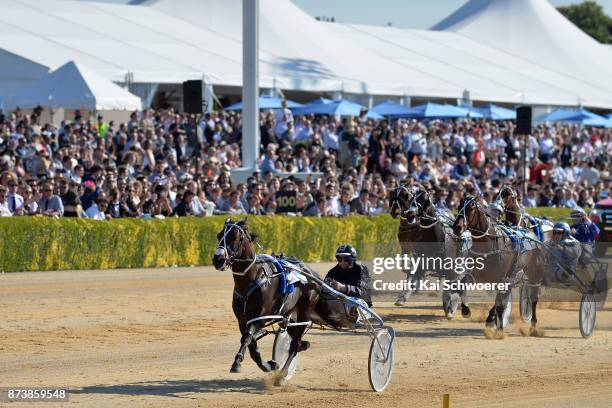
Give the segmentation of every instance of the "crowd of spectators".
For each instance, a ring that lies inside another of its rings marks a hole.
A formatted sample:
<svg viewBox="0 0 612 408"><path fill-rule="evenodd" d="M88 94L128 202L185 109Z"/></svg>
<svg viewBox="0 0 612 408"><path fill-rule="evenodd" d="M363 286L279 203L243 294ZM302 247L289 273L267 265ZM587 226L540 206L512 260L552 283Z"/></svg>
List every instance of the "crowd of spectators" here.
<svg viewBox="0 0 612 408"><path fill-rule="evenodd" d="M104 219L127 217L207 216L214 214L275 214L278 208L277 198L280 191L295 191L297 215L312 216L373 215L388 212L390 192L406 180L417 181L434 191L438 206L455 208L465 191L482 193L486 201L493 202L501 185L514 184L520 192L524 177L522 154L526 149L528 190L523 202L526 207L590 207L610 194L611 129L585 128L574 125L544 124L536 126L528 138L514 136L514 122L466 119L452 120L371 120L364 117L295 116L287 108L260 113L261 157L256 171L243 184L232 181L231 170L241 166L241 116L239 112L213 112L200 116L179 113L169 109L134 112L127 123L106 122L102 116L86 119L76 112L74 120L64 122L58 127L40 122L40 115L19 112L0 113L0 216L31 215ZM312 173L304 177L295 173Z"/></svg>

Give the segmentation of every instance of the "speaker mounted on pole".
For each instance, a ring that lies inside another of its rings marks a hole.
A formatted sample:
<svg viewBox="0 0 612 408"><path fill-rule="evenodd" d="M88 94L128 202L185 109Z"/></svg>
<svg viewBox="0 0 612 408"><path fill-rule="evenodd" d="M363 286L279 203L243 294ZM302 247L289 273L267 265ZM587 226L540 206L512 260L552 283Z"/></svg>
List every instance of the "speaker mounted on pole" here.
<svg viewBox="0 0 612 408"><path fill-rule="evenodd" d="M202 80L191 80L183 82L183 110L185 113L198 114L203 114L203 96L202 92L203 84Z"/></svg>
<svg viewBox="0 0 612 408"><path fill-rule="evenodd" d="M532 108L529 106L521 106L516 109L516 123L517 125L515 133L519 135L530 135L532 132Z"/></svg>

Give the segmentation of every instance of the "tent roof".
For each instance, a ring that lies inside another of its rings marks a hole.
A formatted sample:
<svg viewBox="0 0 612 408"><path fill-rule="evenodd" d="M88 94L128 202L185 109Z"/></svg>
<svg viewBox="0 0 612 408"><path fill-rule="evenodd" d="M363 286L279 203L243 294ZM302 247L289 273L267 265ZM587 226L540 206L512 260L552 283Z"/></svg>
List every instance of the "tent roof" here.
<svg viewBox="0 0 612 408"><path fill-rule="evenodd" d="M323 23L317 21L288 0L260 0L260 87L291 90L397 96L455 99L462 98L466 89L473 100L525 104L590 106L612 109L612 90L590 79L565 73L507 52L464 35L454 33ZM32 79L71 60L79 61L112 81L142 83L179 83L185 80L205 78L215 85L240 86L242 81L242 0L138 0L139 6L63 0L0 0L0 93ZM28 78L18 78L20 72L29 72Z"/></svg>
<svg viewBox="0 0 612 408"><path fill-rule="evenodd" d="M451 31L481 42L533 63L590 83L612 92L612 85L609 80L612 76L612 54L601 44L590 37L569 21L546 0L470 0L462 7L432 27L433 30Z"/></svg>
<svg viewBox="0 0 612 408"><path fill-rule="evenodd" d="M612 107L612 93L590 83L528 61L462 35L451 32L444 32L336 23L327 25L333 27L336 33L377 52L380 56L403 65L408 65L415 69L427 72L439 78L446 78L468 90L473 100L549 105L576 105Z"/></svg>
<svg viewBox="0 0 612 408"><path fill-rule="evenodd" d="M48 108L59 108L97 110L141 110L141 99L135 96L82 65L71 61L11 96L4 102L5 108L12 109L17 107L26 108L33 108L37 106Z"/></svg>

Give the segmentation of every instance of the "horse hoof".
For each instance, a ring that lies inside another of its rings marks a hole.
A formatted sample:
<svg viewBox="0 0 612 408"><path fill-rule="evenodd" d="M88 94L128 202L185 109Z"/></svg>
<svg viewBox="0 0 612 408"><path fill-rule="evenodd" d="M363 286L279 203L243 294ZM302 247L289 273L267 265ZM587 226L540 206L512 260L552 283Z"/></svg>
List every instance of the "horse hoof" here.
<svg viewBox="0 0 612 408"><path fill-rule="evenodd" d="M272 366L272 363L271 365L269 360L268 362L262 362L261 366L260 364L259 366L262 371L267 373L275 370L275 367Z"/></svg>
<svg viewBox="0 0 612 408"><path fill-rule="evenodd" d="M287 374L286 371L283 371L280 375L275 378L274 382L274 386L278 387L282 387L286 385L284 384L287 384L287 380L285 378Z"/></svg>
<svg viewBox="0 0 612 408"><path fill-rule="evenodd" d="M485 323L485 325L486 327L491 328L495 326L495 322L494 320L490 320L489 322L488 318Z"/></svg>
<svg viewBox="0 0 612 408"><path fill-rule="evenodd" d="M465 306L462 305L461 309L461 313L463 318L470 318L471 316L471 311L469 307Z"/></svg>
<svg viewBox="0 0 612 408"><path fill-rule="evenodd" d="M298 352L300 352L308 350L310 347L310 343L311 342L302 340L301 342L300 340L300 347L298 348Z"/></svg>
<svg viewBox="0 0 612 408"><path fill-rule="evenodd" d="M402 306L404 305L406 301L405 297L401 296L403 297L398 297L394 305L397 306Z"/></svg>
<svg viewBox="0 0 612 408"><path fill-rule="evenodd" d="M269 360L267 363L272 371L275 371L279 369L279 364L274 360Z"/></svg>
<svg viewBox="0 0 612 408"><path fill-rule="evenodd" d="M241 365L236 363L234 363L231 368L230 371L230 373L240 373L241 369Z"/></svg>

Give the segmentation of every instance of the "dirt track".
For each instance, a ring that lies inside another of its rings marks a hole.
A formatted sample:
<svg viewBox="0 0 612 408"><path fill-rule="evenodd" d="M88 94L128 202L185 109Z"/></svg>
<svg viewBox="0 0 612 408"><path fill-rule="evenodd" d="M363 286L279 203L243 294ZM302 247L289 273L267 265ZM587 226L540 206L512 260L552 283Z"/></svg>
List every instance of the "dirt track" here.
<svg viewBox="0 0 612 408"><path fill-rule="evenodd" d="M231 375L228 371L239 344L239 336L230 306L232 283L228 273L217 272L210 268L60 272L0 274L0 387L16 386L67 387L71 389L70 406L271 406L321 406L328 405L441 407L443 393L451 393L452 407L609 407L612 400L612 307L598 312L596 332L590 340L582 340L578 328L577 304L539 310L538 318L545 337L523 337L520 333L521 322L512 323L504 340L488 340L482 334L484 309L474 311L472 319L446 321L437 303L415 303L403 308L392 307L391 303L375 299L377 311L398 331L393 382L384 394L371 393L367 378L367 358L369 340L366 336L311 331L307 336L313 347L301 356L300 366L289 386L283 389L268 389L266 377L247 356L241 374ZM263 351L269 356L271 338L263 339ZM314 268L322 272L328 265L320 264ZM46 402L44 408L58 405Z"/></svg>

